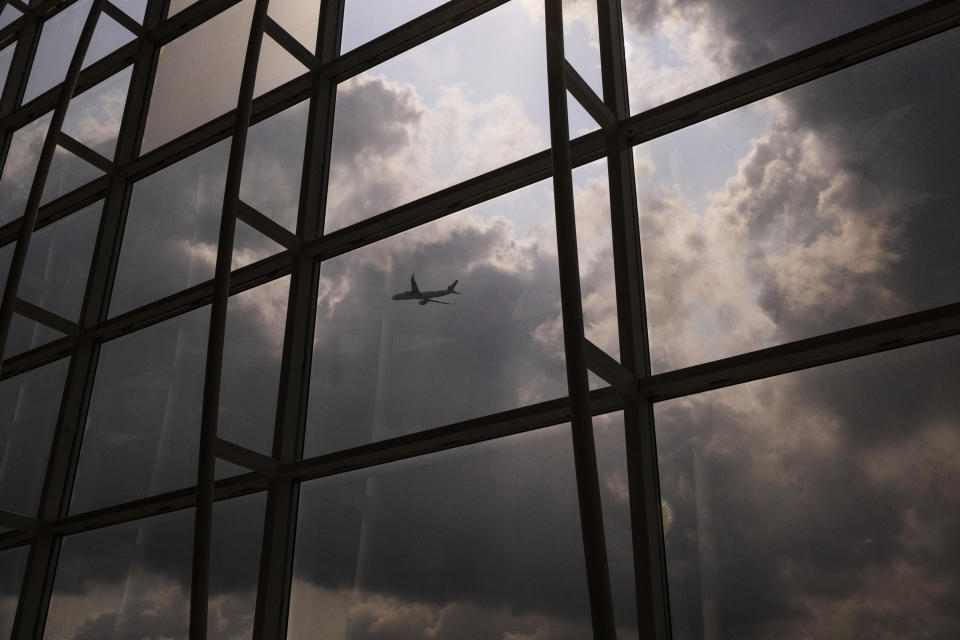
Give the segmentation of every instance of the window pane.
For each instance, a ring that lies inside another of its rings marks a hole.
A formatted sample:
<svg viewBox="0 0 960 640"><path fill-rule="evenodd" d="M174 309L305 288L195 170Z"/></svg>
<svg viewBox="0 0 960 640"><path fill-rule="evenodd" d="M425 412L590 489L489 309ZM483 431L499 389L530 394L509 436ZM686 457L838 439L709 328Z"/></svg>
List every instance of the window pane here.
<svg viewBox="0 0 960 640"><path fill-rule="evenodd" d="M0 50L0 93L3 90L16 47L15 43L13 43Z"/></svg>
<svg viewBox="0 0 960 640"><path fill-rule="evenodd" d="M109 159L113 159L120 125L133 67L130 66L72 99L67 112L62 131Z"/></svg>
<svg viewBox="0 0 960 640"><path fill-rule="evenodd" d="M147 0L112 0L111 3L138 22L142 23L146 10Z"/></svg>
<svg viewBox="0 0 960 640"><path fill-rule="evenodd" d="M551 185L543 182L322 263L305 445L308 456L345 448L566 395ZM415 274L418 290L436 295L435 304L415 299L391 299L394 295L412 291L411 280ZM458 295L447 295L447 289L455 282Z"/></svg>
<svg viewBox="0 0 960 640"><path fill-rule="evenodd" d="M36 230L31 237L23 274L17 296L72 321L78 320L97 234L103 202L100 201L51 224Z"/></svg>
<svg viewBox="0 0 960 640"><path fill-rule="evenodd" d="M271 0L268 7L268 15L280 26L291 35L298 39L311 54L315 51L319 22L319 14L322 0Z"/></svg>
<svg viewBox="0 0 960 640"><path fill-rule="evenodd" d="M0 182L0 224L4 224L22 216L25 208L41 151L52 115L48 113L21 128L13 133Z"/></svg>
<svg viewBox="0 0 960 640"><path fill-rule="evenodd" d="M159 515L141 520L67 536L63 540L43 637L47 639L93 637L105 639L136 638L186 638L188 625L193 523L193 509Z"/></svg>
<svg viewBox="0 0 960 640"><path fill-rule="evenodd" d="M803 49L920 4L921 0L817 0L804 2L757 0L693 0L680 2L624 0L623 17L632 112L642 111Z"/></svg>
<svg viewBox="0 0 960 640"><path fill-rule="evenodd" d="M206 347L209 325L209 307L204 307L106 343L101 347L94 386L87 419L71 507L73 514L178 489L196 484L196 475Z"/></svg>
<svg viewBox="0 0 960 640"><path fill-rule="evenodd" d="M444 0L346 0L344 9L343 30L341 50L346 52L395 28L442 4Z"/></svg>
<svg viewBox="0 0 960 640"><path fill-rule="evenodd" d="M960 32L947 33L639 146L636 150L644 271L654 367L658 372L954 302L960 297L960 236L956 213L960 192L953 167L960 126L955 114L960 107L960 62L953 54L960 46Z"/></svg>
<svg viewBox="0 0 960 640"><path fill-rule="evenodd" d="M292 231L296 231L301 177L303 166L309 102L304 101L249 128L240 193L240 198L249 205Z"/></svg>
<svg viewBox="0 0 960 640"><path fill-rule="evenodd" d="M338 87L331 162L330 185L324 231L332 231L539 151L547 147L548 135L543 25L527 15L519 2L510 2L347 81Z"/></svg>
<svg viewBox="0 0 960 640"><path fill-rule="evenodd" d="M27 318L14 312L12 319L7 342L4 353L4 358L9 358L54 341L64 337L63 333L46 325Z"/></svg>
<svg viewBox="0 0 960 640"><path fill-rule="evenodd" d="M10 24L22 15L21 12L9 4L5 4L0 14L0 28L4 27Z"/></svg>
<svg viewBox="0 0 960 640"><path fill-rule="evenodd" d="M426 637L449 638L583 638L591 635L569 427L560 426L302 484L288 634L291 640L315 638L319 629L325 638L361 637L366 638Z"/></svg>
<svg viewBox="0 0 960 640"><path fill-rule="evenodd" d="M210 120L236 108L243 64L254 4L253 0L244 0L161 48L141 149L144 153Z"/></svg>
<svg viewBox="0 0 960 640"><path fill-rule="evenodd" d="M110 310L111 315L116 315L212 278L215 264L228 152L230 143L228 138L138 182L133 187Z"/></svg>
<svg viewBox="0 0 960 640"><path fill-rule="evenodd" d="M233 296L229 299L220 400L218 436L231 442L271 456L273 440L289 284L290 278L284 277Z"/></svg>
<svg viewBox="0 0 960 640"><path fill-rule="evenodd" d="M960 517L956 508L960 495L960 366L960 340L953 338L663 403L656 407L658 455L662 494L671 515L666 521L666 551L674 637L798 638L955 637L960 630L960 577L955 560L960 552Z"/></svg>
<svg viewBox="0 0 960 640"><path fill-rule="evenodd" d="M61 146L57 146L55 150L45 184L41 204L44 204L62 196L85 184L102 176L102 171Z"/></svg>
<svg viewBox="0 0 960 640"><path fill-rule="evenodd" d="M29 550L28 545L9 549L0 550L0 564L4 569L0 574L0 638L9 638L11 633L16 611L20 589Z"/></svg>
<svg viewBox="0 0 960 640"><path fill-rule="evenodd" d="M37 512L69 360L63 359L0 382L0 509L14 512L33 517Z"/></svg>

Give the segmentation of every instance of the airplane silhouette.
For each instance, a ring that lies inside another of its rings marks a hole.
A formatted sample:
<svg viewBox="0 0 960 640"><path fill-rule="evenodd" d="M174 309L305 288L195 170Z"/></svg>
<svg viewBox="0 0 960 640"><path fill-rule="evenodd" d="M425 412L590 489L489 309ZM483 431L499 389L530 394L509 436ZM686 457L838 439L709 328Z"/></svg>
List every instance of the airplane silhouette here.
<svg viewBox="0 0 960 640"><path fill-rule="evenodd" d="M452 303L435 300L435 298L451 294L460 294L454 289L458 282L456 279L446 290L420 291L415 280L415 275L411 275L411 290L409 291L398 293L392 296L392 300L418 300L419 305L425 305L429 302L434 302L440 304L450 304Z"/></svg>

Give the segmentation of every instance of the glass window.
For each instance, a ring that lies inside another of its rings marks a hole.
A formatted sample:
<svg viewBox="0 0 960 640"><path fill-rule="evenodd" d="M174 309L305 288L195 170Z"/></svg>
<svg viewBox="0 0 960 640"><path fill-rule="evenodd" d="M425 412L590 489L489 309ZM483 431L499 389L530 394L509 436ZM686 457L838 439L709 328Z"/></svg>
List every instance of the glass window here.
<svg viewBox="0 0 960 640"><path fill-rule="evenodd" d="M103 202L100 201L51 224L33 231L18 293L18 297L72 321L78 320L84 295L87 278L96 239Z"/></svg>
<svg viewBox="0 0 960 640"><path fill-rule="evenodd" d="M104 175L102 171L65 148L58 145L55 150L45 184L41 204L47 203L80 187Z"/></svg>
<svg viewBox="0 0 960 640"><path fill-rule="evenodd" d="M20 589L29 550L29 546L22 546L8 549L0 550L0 564L5 568L0 574L0 638L10 638L17 606Z"/></svg>
<svg viewBox="0 0 960 640"><path fill-rule="evenodd" d="M8 338L5 346L4 357L9 358L65 337L65 334L42 323L35 321L15 312L12 317Z"/></svg>
<svg viewBox="0 0 960 640"><path fill-rule="evenodd" d="M147 4L147 0L112 0L111 3L138 22L142 23L145 13Z"/></svg>
<svg viewBox="0 0 960 640"><path fill-rule="evenodd" d="M306 67L268 34L264 34L258 61L257 75L255 83L255 97L268 92L308 72Z"/></svg>
<svg viewBox="0 0 960 640"><path fill-rule="evenodd" d="M625 0L622 5L632 112L642 111L803 49L920 4L920 0L815 0L811 2L793 2L788 0L694 0L681 2Z"/></svg>
<svg viewBox="0 0 960 640"><path fill-rule="evenodd" d="M0 13L0 28L7 26L13 22L22 15L21 12L8 3L7 2Z"/></svg>
<svg viewBox="0 0 960 640"><path fill-rule="evenodd" d="M300 191L300 184L304 158L304 147L307 134L307 118L309 111L309 101L304 101L250 127L248 133L240 196L243 201L291 231L296 231Z"/></svg>
<svg viewBox="0 0 960 640"><path fill-rule="evenodd" d="M23 215L41 151L52 115L48 113L19 129L13 133L0 181L0 224L5 224Z"/></svg>
<svg viewBox="0 0 960 640"><path fill-rule="evenodd" d="M543 25L527 14L520 3L512 1L353 78L338 86L325 225L327 233L544 149L549 139L546 92Z"/></svg>
<svg viewBox="0 0 960 640"><path fill-rule="evenodd" d="M110 315L116 315L212 278L215 265L227 161L230 139L226 139L156 173L136 183L133 188L110 308Z"/></svg>
<svg viewBox="0 0 960 640"><path fill-rule="evenodd" d="M960 630L960 615L954 604L960 596L960 579L954 559L960 552L960 518L955 507L960 496L960 406L955 390L960 387L960 340L953 338L662 403L656 406L657 442L662 495L665 502L665 531L670 603L675 637L877 637L890 633L902 637L950 637Z"/></svg>
<svg viewBox="0 0 960 640"><path fill-rule="evenodd" d="M0 50L0 93L2 93L13 57L16 47L15 43L8 45ZM7 5L8 9L11 5Z"/></svg>
<svg viewBox="0 0 960 640"><path fill-rule="evenodd" d="M540 183L322 263L306 433L307 456L341 449L566 395L552 194L549 182ZM412 279L421 293L433 295L432 303L413 294Z"/></svg>
<svg viewBox="0 0 960 640"><path fill-rule="evenodd" d="M196 483L197 461L206 349L209 325L209 307L204 307L109 342L102 345L84 435L70 511L77 513L179 489Z"/></svg>
<svg viewBox="0 0 960 640"><path fill-rule="evenodd" d="M118 135L133 67L130 66L72 99L67 112L62 131L110 160L114 157Z"/></svg>
<svg viewBox="0 0 960 640"><path fill-rule="evenodd" d="M284 277L233 296L229 300L221 387L218 437L269 456L272 450L289 283L290 277Z"/></svg>
<svg viewBox="0 0 960 640"><path fill-rule="evenodd" d="M62 359L0 382L0 509L34 517L37 513L69 360Z"/></svg>
<svg viewBox="0 0 960 640"><path fill-rule="evenodd" d="M654 370L662 371L954 302L960 297L960 241L956 214L960 188L952 170L954 153L960 138L960 124L954 115L960 107L959 63L953 53L960 45L960 34L951 31L637 147L636 154L644 271Z"/></svg>
<svg viewBox="0 0 960 640"><path fill-rule="evenodd" d="M583 638L591 635L570 434L567 426L560 426L302 484L301 490L288 630L289 640L316 638L319 630L327 638L368 637Z"/></svg>

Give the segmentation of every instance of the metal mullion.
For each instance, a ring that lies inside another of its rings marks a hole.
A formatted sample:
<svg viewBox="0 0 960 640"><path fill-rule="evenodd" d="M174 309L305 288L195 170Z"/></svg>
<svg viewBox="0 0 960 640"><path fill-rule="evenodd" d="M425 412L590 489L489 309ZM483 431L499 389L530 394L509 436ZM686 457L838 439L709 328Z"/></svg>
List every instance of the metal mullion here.
<svg viewBox="0 0 960 640"><path fill-rule="evenodd" d="M570 420L570 400L564 397L369 444L281 465L271 473L295 485L300 482L432 454L562 424ZM132 521L159 513L189 508L196 504L197 492L195 486L181 489L91 511L79 513L42 523L44 533L61 536ZM215 499L219 501L274 487L264 475L255 472L216 481ZM622 409L621 394L609 387L591 391L591 410L595 416ZM0 533L0 550L24 544L24 534L20 532ZM276 521L268 520L268 530L277 526Z"/></svg>
<svg viewBox="0 0 960 640"><path fill-rule="evenodd" d="M632 391L623 395L623 420L627 463L635 596L638 630L641 636L663 640L671 637L665 557L656 450L653 405L649 399L637 392L635 382ZM632 146L619 129L606 134L611 233L616 289L620 363L634 377L650 375L650 364L634 164ZM600 49L604 104L619 122L630 117L625 48L620 0L597 0Z"/></svg>
<svg viewBox="0 0 960 640"><path fill-rule="evenodd" d="M297 461L302 457L319 277L319 264L312 255L299 251L296 257L288 297L273 449L273 457L283 464ZM252 640L283 640L286 636L300 484L290 477L274 477L270 483L265 517L270 526L264 528ZM317 74L314 81L307 127L307 141L303 161L297 234L301 242L313 240L322 233L328 178L337 84L328 76ZM315 54L321 64L333 59L339 52L345 0L325 0L321 5Z"/></svg>
<svg viewBox="0 0 960 640"><path fill-rule="evenodd" d="M579 274L567 106L562 13L562 0L545 0L546 59L554 201L564 343L576 480L587 582L594 638L612 640L616 635L594 438L584 343L584 331Z"/></svg>
<svg viewBox="0 0 960 640"><path fill-rule="evenodd" d="M6 85L0 98L0 118L13 111L23 96L33 61L40 34L40 19L31 13L25 13L23 17L24 22L17 39L16 49L8 71ZM0 158L1 165L5 158Z"/></svg>
<svg viewBox="0 0 960 640"><path fill-rule="evenodd" d="M197 492L194 533L189 625L191 640L203 640L207 636L211 537L213 521L217 432L227 315L230 291L230 273L247 136L251 115L259 57L267 14L268 0L257 0L254 9L244 59L235 120L229 155L214 274L214 286L205 364L198 461Z"/></svg>

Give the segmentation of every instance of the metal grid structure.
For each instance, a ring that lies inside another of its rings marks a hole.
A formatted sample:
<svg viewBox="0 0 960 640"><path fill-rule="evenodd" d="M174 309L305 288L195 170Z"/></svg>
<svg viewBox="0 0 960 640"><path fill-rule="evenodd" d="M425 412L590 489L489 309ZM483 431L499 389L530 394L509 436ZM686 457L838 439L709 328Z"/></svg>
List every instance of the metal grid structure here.
<svg viewBox="0 0 960 640"><path fill-rule="evenodd" d="M0 243L16 245L0 311L0 352L7 340L14 311L68 336L2 362L2 380L67 356L71 357L39 510L35 518L0 512L0 549L31 545L13 631L15 639L41 638L62 536L164 512L196 506L189 637L206 638L212 503L253 491L267 491L267 511L260 566L254 629L255 640L285 637L299 482L568 422L572 424L580 516L595 638L612 638L615 634L591 416L622 409L626 434L638 618L641 637L671 637L652 410L656 402L960 333L959 303L652 376L647 341L632 146L668 133L955 27L960 23L960 1L933 1L632 117L629 112L620 0L597 0L604 96L598 96L564 59L561 0L546 0L546 39L551 149L328 234L322 232L337 84L500 5L507 0L453 0L345 54L339 55L344 0L323 1L316 52L308 52L267 15L267 0L256 0L236 109L145 154L138 155L160 47L232 5L238 0L205 0L166 19L168 0L149 0L142 27L106 0L94 0L64 82L21 105L44 19L70 4L60 0L6 1L24 14L0 31L0 42L17 42L0 107L0 166L15 130L52 109L53 115L23 216L0 228ZM556 215L568 397L303 460L306 398L320 265L323 261L552 176ZM197 486L72 516L67 511L100 343L205 305L211 304ZM231 143L214 279L115 317L108 317L108 306L132 183L228 136ZM273 453L270 458L216 437L228 296L291 275ZM585 340L579 286L571 170L601 157L607 160L621 356L619 363ZM80 320L75 324L16 297L33 230L101 198L105 202ZM296 236L290 234L238 199L247 128L304 99L309 99L309 121ZM113 163L60 131L70 98L133 63L133 73ZM41 207L41 197L55 148L59 144L104 169L105 175ZM266 32L309 68L308 72L254 100L254 86L260 45ZM231 253L238 218L285 246L285 251L230 273ZM135 32L138 38L82 71L82 62L101 11ZM600 125L602 130L569 140L566 97L568 90ZM248 474L214 482L214 465L218 457L251 470ZM611 386L589 392L587 370L591 370Z"/></svg>

